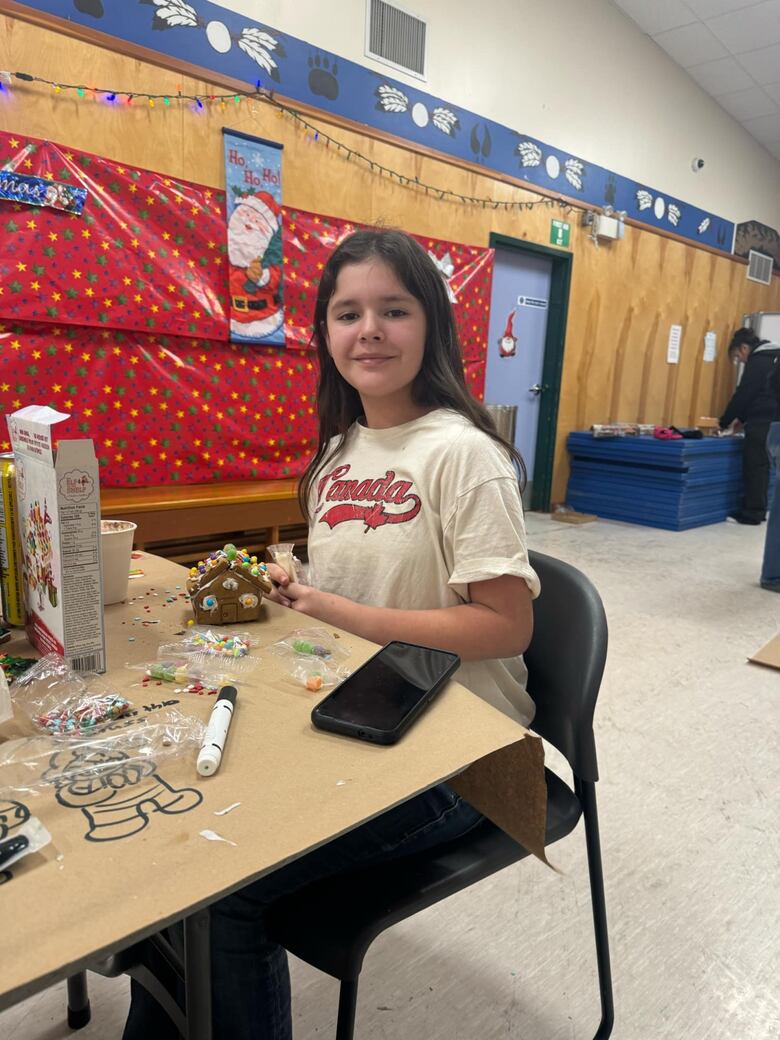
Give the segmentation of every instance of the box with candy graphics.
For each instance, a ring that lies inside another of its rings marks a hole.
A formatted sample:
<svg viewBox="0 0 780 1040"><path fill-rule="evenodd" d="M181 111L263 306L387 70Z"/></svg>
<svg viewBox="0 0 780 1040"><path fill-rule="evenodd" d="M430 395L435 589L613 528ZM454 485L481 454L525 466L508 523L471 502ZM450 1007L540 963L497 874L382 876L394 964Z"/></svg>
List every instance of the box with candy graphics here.
<svg viewBox="0 0 780 1040"><path fill-rule="evenodd" d="M106 668L101 566L101 529L99 473L92 439L56 439L55 426L70 417L46 406L28 405L7 417L16 468L16 492L28 639L43 654L60 653L75 671L103 672Z"/></svg>
<svg viewBox="0 0 780 1040"><path fill-rule="evenodd" d="M223 549L214 551L190 571L187 587L196 621L200 624L217 625L253 621L259 618L263 594L268 594L272 588L265 564L232 544L227 544Z"/></svg>

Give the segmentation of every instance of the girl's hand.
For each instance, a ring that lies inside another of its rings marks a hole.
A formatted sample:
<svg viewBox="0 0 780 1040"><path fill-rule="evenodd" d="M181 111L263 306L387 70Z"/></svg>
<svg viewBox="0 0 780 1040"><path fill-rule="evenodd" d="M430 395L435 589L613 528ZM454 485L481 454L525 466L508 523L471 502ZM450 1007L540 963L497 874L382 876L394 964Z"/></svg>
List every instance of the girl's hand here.
<svg viewBox="0 0 780 1040"><path fill-rule="evenodd" d="M322 620L322 615L325 604L325 597L318 589L296 582L289 582L285 588L280 591L280 602L294 610Z"/></svg>
<svg viewBox="0 0 780 1040"><path fill-rule="evenodd" d="M270 601L286 606L291 606L285 595L285 591L290 582L289 576L285 570L275 563L267 563L267 573L273 584L272 591L266 595Z"/></svg>

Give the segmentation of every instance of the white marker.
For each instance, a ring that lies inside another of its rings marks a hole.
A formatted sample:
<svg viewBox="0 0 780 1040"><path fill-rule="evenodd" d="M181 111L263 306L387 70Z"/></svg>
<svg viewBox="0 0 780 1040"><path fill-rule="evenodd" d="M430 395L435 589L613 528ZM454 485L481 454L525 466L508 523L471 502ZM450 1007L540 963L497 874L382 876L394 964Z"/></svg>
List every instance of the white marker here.
<svg viewBox="0 0 780 1040"><path fill-rule="evenodd" d="M197 759L197 772L203 776L209 776L215 773L219 767L234 709L238 690L233 686L224 686L220 690L217 700L212 710L202 746Z"/></svg>

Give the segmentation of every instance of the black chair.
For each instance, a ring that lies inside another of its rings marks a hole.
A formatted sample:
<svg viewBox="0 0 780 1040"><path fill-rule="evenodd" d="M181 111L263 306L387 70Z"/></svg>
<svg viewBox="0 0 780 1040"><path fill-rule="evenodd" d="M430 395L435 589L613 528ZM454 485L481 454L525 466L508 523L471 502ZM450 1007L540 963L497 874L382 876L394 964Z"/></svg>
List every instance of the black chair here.
<svg viewBox="0 0 780 1040"><path fill-rule="evenodd" d="M600 597L589 580L573 566L533 551L530 559L541 580L542 594L534 603L534 637L524 657L529 671L528 689L538 707L532 729L564 754L574 774L573 790L550 770L545 769L548 797L546 844L551 844L571 832L583 815L587 848L601 1004L601 1021L593 1040L606 1040L612 1033L614 1015L605 902L595 792L598 774L592 721L607 653L607 623ZM272 906L269 921L273 937L297 957L341 981L336 1040L353 1040L358 982L367 949L376 936L394 924L527 856L528 852L486 819L465 837L432 850L389 865L364 869L317 882Z"/></svg>
<svg viewBox="0 0 780 1040"><path fill-rule="evenodd" d="M126 974L141 984L161 1005L181 1035L189 1040L211 1039L211 985L208 907L188 916L183 922L183 950L177 950L163 934L154 934L125 949L94 961L89 967L98 974L111 978ZM85 970L67 978L67 1017L69 1027L74 1030L84 1028L92 1018ZM185 960L189 967L185 972Z"/></svg>

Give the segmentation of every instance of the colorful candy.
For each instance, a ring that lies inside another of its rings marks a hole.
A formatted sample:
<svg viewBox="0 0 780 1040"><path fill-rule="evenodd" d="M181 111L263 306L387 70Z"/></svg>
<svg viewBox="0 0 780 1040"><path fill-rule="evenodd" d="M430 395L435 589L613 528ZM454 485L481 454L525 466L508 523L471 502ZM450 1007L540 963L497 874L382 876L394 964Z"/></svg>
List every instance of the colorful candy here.
<svg viewBox="0 0 780 1040"><path fill-rule="evenodd" d="M292 642L292 649L297 653L311 655L319 657L323 659L327 659L331 657L331 653L326 647L317 644L313 644L306 640L301 639L297 639Z"/></svg>
<svg viewBox="0 0 780 1040"><path fill-rule="evenodd" d="M68 735L81 735L92 730L101 723L115 719L125 715L132 705L126 698L113 694L102 696L88 696L74 705L67 705L53 709L43 715L37 716L35 720L38 725L52 733Z"/></svg>
<svg viewBox="0 0 780 1040"><path fill-rule="evenodd" d="M190 637L189 642L198 647L207 653L218 655L234 657L241 657L247 655L249 651L249 645L238 636L226 636L218 633L210 632L205 633L197 632Z"/></svg>
<svg viewBox="0 0 780 1040"><path fill-rule="evenodd" d="M204 574L222 560L227 559L231 565L250 570L253 575L265 573L267 569L266 564L259 562L257 556L251 556L246 549L238 549L233 543L227 543L223 549L214 551L204 560L199 561L197 565L190 568L190 576L196 577L200 574Z"/></svg>
<svg viewBox="0 0 780 1040"><path fill-rule="evenodd" d="M188 671L186 667L178 666L172 663L167 663L161 662L158 664L154 664L148 669L146 674L151 678L167 682L185 682L188 677Z"/></svg>
<svg viewBox="0 0 780 1040"><path fill-rule="evenodd" d="M36 659L23 657L16 657L12 655L4 654L0 656L0 666L8 679L13 680L23 673L34 664L37 663Z"/></svg>

